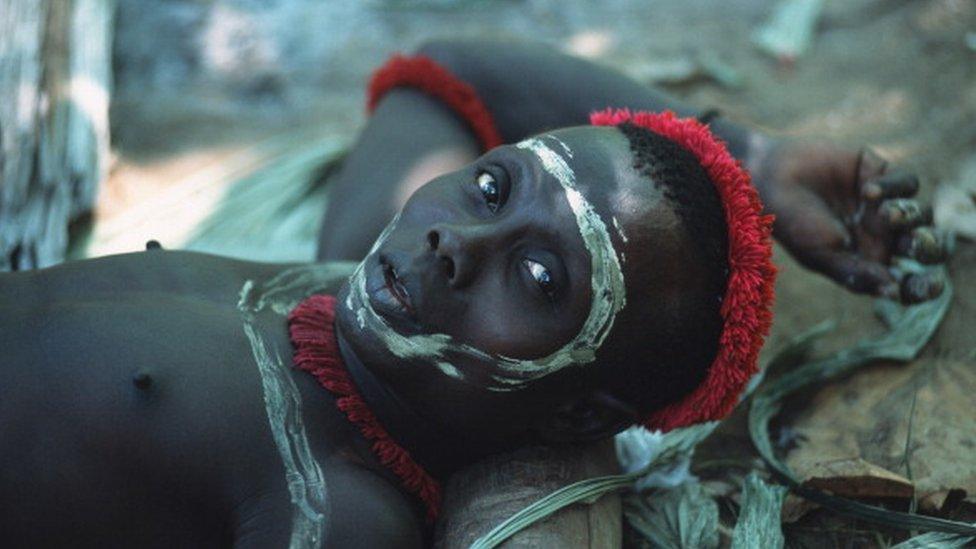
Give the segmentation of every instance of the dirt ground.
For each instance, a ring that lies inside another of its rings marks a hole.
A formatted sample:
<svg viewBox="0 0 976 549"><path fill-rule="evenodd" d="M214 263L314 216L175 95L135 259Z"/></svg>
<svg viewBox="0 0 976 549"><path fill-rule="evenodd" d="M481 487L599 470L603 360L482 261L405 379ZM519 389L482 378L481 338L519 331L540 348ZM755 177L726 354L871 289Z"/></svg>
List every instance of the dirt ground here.
<svg viewBox="0 0 976 549"><path fill-rule="evenodd" d="M98 222L110 224L180 181L201 199L198 216L181 221L189 225L201 219L221 189L206 178L191 181L190 175L231 158L244 165L267 140L314 135L353 135L363 121L363 87L370 71L394 50L410 50L427 38L450 36L539 39L605 62L647 82L666 80L668 90L696 105L720 108L725 116L782 135L872 146L892 161L921 175L924 197L931 198L938 187L958 180L964 162L976 153L976 0L828 0L808 52L790 63L774 59L755 48L751 33L768 17L775 2L755 0L477 1L270 2L120 0L115 54L116 86L112 107L114 170L99 202ZM810 397L815 406L836 406L832 398L885 402L884 424L851 425L862 437L845 450L904 476L895 447L904 447L906 417L897 416L915 400L915 472L931 480L930 490L969 486L969 500L976 502L976 399L973 392L949 390L953 384L976 390L976 339L971 328L976 319L976 247L963 239L950 265L957 296L946 322L920 360L910 366L881 365L862 375L877 377L867 385L853 378ZM870 300L850 294L800 267L781 250L776 251L780 270L775 323L766 356L792 336L824 319L837 320L838 326L825 348L842 346L882 328L873 319ZM901 535L813 515L786 527L791 546L882 546ZM736 72L739 86L722 85L707 77L689 77L676 68L705 56ZM752 458L741 417L736 417L702 451L736 444L745 460ZM138 249L152 234L135 233L94 243L93 254ZM827 419L815 411L798 413L797 428L813 431ZM894 378L883 399L870 391ZM835 396L842 387L864 388L857 395Z"/></svg>

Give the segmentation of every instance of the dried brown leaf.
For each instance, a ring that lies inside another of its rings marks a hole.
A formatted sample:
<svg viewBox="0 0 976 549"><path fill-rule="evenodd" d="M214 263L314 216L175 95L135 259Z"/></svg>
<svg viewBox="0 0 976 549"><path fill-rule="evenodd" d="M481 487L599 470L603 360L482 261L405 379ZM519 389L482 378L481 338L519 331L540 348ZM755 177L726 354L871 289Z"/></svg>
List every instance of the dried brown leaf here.
<svg viewBox="0 0 976 549"><path fill-rule="evenodd" d="M859 458L844 458L818 462L805 472L804 486L828 491L835 495L857 499L872 498L911 498L914 492L914 487L911 481L906 478Z"/></svg>

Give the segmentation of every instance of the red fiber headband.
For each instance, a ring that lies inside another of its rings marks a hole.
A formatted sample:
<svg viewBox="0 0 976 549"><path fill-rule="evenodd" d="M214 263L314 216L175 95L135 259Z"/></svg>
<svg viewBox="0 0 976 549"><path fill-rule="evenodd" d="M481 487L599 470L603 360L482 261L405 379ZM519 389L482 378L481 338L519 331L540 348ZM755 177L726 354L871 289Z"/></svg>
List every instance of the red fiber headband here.
<svg viewBox="0 0 976 549"><path fill-rule="evenodd" d="M590 120L593 125L616 125L626 122L648 129L676 143L692 153L706 170L722 201L729 234L728 251L729 277L721 311L724 323L718 353L701 385L681 400L652 413L644 421L644 426L665 431L705 421L721 419L731 412L748 380L758 369L758 355L770 326L776 269L771 260L772 251L770 238L773 217L761 214L762 206L748 173L728 152L723 142L714 136L707 126L692 118L679 118L670 111L659 113L608 109L591 114Z"/></svg>

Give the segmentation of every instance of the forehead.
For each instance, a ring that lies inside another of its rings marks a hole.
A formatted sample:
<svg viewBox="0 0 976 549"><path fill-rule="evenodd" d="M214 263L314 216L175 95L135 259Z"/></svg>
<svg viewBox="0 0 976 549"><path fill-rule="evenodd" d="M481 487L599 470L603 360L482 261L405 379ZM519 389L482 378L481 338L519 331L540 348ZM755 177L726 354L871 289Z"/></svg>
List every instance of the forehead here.
<svg viewBox="0 0 976 549"><path fill-rule="evenodd" d="M618 252L627 255L644 253L646 245L662 236L661 232L671 233L677 228L678 220L660 188L634 168L634 159L627 139L617 128L604 126L583 126L558 130L536 137L564 160L574 174L576 185L585 199L591 203L610 231L613 243Z"/></svg>
<svg viewBox="0 0 976 549"><path fill-rule="evenodd" d="M695 282L695 269L689 265L688 242L675 211L661 188L634 168L634 160L627 137L614 127L590 127L566 128L546 134L546 141L553 141L556 150L562 153L575 175L578 188L605 222L626 281L626 298L632 305L623 313L630 318L642 308L660 309L677 300L686 286Z"/></svg>

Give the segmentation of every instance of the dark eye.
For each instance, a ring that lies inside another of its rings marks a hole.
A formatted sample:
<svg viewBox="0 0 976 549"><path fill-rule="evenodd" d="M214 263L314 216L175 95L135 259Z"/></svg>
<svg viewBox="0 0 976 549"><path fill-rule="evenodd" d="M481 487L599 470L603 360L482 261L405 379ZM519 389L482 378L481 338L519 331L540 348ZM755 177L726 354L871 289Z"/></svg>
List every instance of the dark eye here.
<svg viewBox="0 0 976 549"><path fill-rule="evenodd" d="M544 293L551 297L555 290L555 286L551 272L542 264L527 258L521 260Z"/></svg>
<svg viewBox="0 0 976 549"><path fill-rule="evenodd" d="M485 201L486 205L491 213L495 213L499 208L501 201L501 194L498 182L492 174L487 172L482 172L477 175L476 181Z"/></svg>

